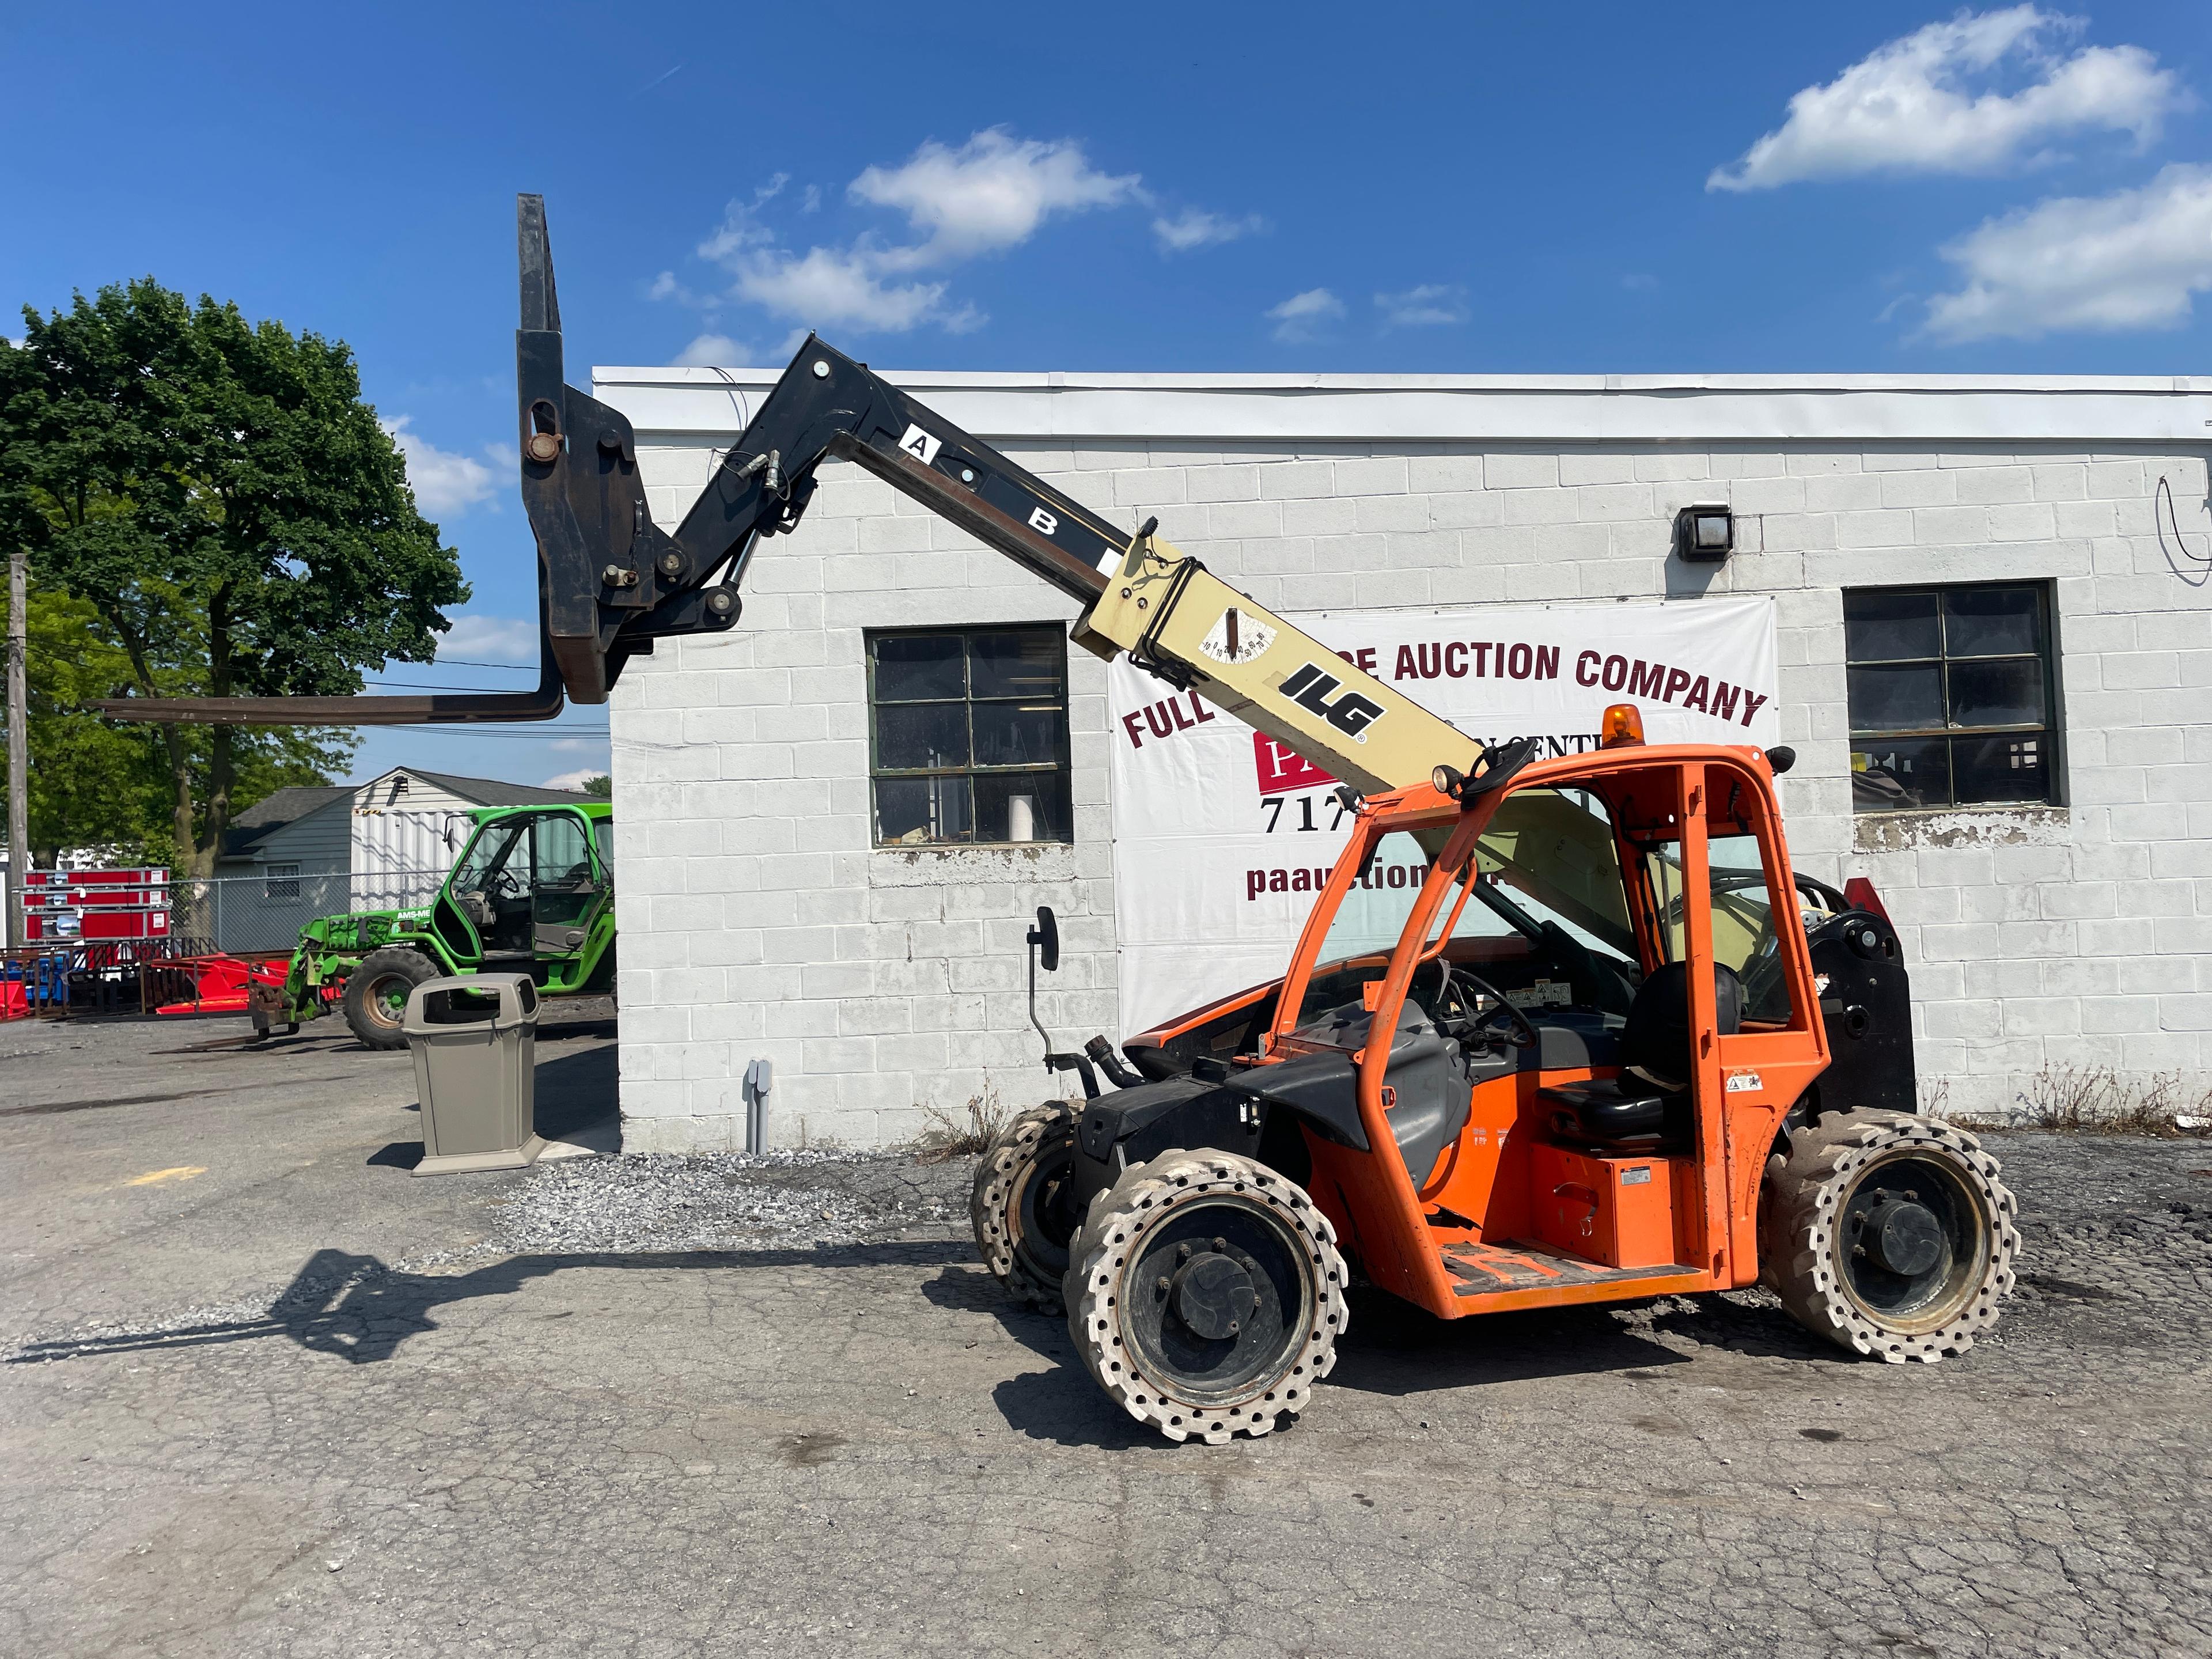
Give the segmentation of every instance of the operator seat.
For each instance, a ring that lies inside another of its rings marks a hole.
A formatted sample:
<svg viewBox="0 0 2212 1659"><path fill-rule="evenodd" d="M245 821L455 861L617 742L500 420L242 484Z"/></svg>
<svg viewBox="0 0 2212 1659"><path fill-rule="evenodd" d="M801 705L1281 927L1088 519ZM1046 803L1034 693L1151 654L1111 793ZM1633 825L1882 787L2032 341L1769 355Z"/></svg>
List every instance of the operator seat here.
<svg viewBox="0 0 2212 1659"><path fill-rule="evenodd" d="M1686 1148L1693 1137L1693 1116L1690 1080L1695 1070L1689 1016L1689 981L1686 963L1669 963L1654 970L1639 987L1627 1012L1621 1036L1622 1071L1614 1079L1554 1085L1540 1091L1551 1112L1551 1132L1562 1141L1600 1151L1636 1153ZM1723 1036L1739 1031L1743 999L1742 981L1732 968L1715 964L1717 1029Z"/></svg>

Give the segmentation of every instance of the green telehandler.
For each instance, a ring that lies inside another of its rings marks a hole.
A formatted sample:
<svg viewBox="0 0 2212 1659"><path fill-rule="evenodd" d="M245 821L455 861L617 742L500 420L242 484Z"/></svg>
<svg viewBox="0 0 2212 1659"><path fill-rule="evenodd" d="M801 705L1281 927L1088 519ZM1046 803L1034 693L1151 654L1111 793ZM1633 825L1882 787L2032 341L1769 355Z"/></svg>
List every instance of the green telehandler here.
<svg viewBox="0 0 2212 1659"><path fill-rule="evenodd" d="M528 972L546 997L611 993L616 966L611 804L595 801L570 805L482 809L472 812L473 831L453 869L427 907L331 915L305 925L283 984L252 986L248 1008L258 1038L282 1026L290 1033L338 1001L351 1031L373 1050L404 1048L403 1019L409 993L432 977L482 972Z"/></svg>

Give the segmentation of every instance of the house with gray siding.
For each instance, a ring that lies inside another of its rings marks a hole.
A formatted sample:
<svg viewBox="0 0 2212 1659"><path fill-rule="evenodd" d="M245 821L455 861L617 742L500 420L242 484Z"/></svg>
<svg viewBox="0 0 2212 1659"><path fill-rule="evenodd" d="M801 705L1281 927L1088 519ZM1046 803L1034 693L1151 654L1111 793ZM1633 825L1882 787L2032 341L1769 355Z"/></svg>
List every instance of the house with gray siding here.
<svg viewBox="0 0 2212 1659"><path fill-rule="evenodd" d="M321 915L425 902L467 837L470 812L484 808L572 802L580 798L572 792L399 766L363 783L282 788L237 817L227 835L210 882L201 884L179 931L217 950L253 952L289 950L304 923Z"/></svg>

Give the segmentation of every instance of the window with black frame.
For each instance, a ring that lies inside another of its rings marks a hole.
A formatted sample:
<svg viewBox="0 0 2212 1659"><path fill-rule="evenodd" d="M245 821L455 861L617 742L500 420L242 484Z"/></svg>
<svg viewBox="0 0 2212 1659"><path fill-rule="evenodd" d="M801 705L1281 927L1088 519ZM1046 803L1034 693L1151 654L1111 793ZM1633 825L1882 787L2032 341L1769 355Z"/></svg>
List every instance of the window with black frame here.
<svg viewBox="0 0 2212 1659"><path fill-rule="evenodd" d="M2041 583L1848 591L1843 595L1854 805L1862 813L1965 805L2052 803L2057 799L2052 636L2049 590Z"/></svg>
<svg viewBox="0 0 2212 1659"><path fill-rule="evenodd" d="M884 846L1072 842L1065 634L1056 623L872 633L867 638L875 842Z"/></svg>

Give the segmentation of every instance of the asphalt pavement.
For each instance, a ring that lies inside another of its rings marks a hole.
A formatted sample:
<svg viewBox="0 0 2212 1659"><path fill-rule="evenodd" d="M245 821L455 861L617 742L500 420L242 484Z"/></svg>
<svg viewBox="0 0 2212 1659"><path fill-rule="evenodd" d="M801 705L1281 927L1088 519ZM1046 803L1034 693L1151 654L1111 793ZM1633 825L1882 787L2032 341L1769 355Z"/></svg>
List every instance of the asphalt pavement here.
<svg viewBox="0 0 2212 1659"><path fill-rule="evenodd" d="M0 1652L32 1655L859 1654L2191 1656L2212 1653L2212 1143L2005 1134L1990 1139L2023 1203L2024 1285L1996 1340L1936 1368L1886 1368L1818 1345L1755 1292L1437 1324L1373 1292L1357 1297L1338 1369L1295 1428L1226 1448L1166 1444L1117 1413L1072 1364L1060 1321L1010 1308L972 1255L963 1207L969 1165L888 1158L582 1160L517 1174L415 1179L412 1072L329 1031L257 1051L191 1052L222 1025L0 1027ZM540 1036L540 1130L574 1131L612 1103L612 1024L587 1021Z"/></svg>

